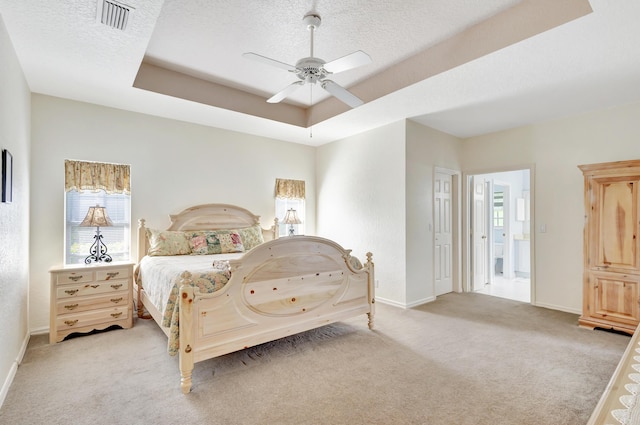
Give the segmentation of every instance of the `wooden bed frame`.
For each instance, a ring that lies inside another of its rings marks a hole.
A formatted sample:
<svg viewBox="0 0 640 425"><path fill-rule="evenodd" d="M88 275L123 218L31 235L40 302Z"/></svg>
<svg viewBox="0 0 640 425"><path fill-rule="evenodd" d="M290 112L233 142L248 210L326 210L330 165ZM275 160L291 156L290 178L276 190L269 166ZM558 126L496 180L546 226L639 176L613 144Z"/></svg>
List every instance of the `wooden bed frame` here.
<svg viewBox="0 0 640 425"><path fill-rule="evenodd" d="M640 370L640 327L638 327L632 336L628 345L609 382L590 418L587 425L600 425L617 424L622 423L615 418L614 412L624 411L629 417L626 423L633 424L637 424L640 419L640 394L634 395L627 389L626 385L631 384L636 384L637 380L632 379L631 375L637 375ZM626 406L622 401L622 397L628 397L631 407Z"/></svg>
<svg viewBox="0 0 640 425"><path fill-rule="evenodd" d="M367 314L369 328L373 329L374 303L374 266L371 253L367 253L367 258L361 269L354 268L350 251L330 240L312 236L289 236L277 239L277 218L276 224L269 229L262 229L265 242L244 254L241 259L230 261L231 277L225 287L217 292L204 294L190 284L191 274L186 270L181 276L179 299L179 365L181 376L181 390L186 394L191 391L194 363L229 353L362 314ZM170 215L172 223L167 230L216 230L249 227L259 223L259 217L240 207L224 204L207 204L189 208L176 215ZM143 317L144 307L168 336L170 330L162 325L162 313L146 299L143 282L135 290L139 317ZM138 263L149 249L146 234L145 219L140 219L138 234Z"/></svg>

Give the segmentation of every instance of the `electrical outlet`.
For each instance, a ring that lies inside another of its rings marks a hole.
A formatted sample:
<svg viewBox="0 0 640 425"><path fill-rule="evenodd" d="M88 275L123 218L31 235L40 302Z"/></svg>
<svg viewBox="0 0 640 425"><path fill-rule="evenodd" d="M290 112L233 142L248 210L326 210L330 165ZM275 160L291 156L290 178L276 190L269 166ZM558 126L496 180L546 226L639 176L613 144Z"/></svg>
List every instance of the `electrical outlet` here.
<svg viewBox="0 0 640 425"><path fill-rule="evenodd" d="M378 288L379 286L379 280L376 279L375 282L375 287Z"/></svg>

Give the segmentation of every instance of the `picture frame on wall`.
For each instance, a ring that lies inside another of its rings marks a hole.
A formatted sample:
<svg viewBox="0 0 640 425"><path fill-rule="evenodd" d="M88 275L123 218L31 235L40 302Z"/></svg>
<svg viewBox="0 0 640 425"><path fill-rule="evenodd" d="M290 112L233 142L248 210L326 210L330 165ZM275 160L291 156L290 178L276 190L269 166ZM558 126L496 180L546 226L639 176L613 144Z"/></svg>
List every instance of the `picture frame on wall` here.
<svg viewBox="0 0 640 425"><path fill-rule="evenodd" d="M11 154L8 150L4 149L2 151L2 203L11 203L13 197L12 182L13 172L13 158Z"/></svg>

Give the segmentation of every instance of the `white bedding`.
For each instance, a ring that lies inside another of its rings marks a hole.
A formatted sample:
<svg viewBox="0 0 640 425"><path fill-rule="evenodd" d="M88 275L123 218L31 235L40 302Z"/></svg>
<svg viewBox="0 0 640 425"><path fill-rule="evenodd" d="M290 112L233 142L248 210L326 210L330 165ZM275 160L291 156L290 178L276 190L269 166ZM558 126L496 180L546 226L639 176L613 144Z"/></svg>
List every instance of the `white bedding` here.
<svg viewBox="0 0 640 425"><path fill-rule="evenodd" d="M137 278L139 283L141 282L149 301L164 315L169 297L174 286L179 279L182 272L188 271L194 274L211 272L214 270L213 265L214 260L219 260L224 261L241 258L244 253L230 253L229 254L201 255L159 256L146 256L140 261L139 265Z"/></svg>

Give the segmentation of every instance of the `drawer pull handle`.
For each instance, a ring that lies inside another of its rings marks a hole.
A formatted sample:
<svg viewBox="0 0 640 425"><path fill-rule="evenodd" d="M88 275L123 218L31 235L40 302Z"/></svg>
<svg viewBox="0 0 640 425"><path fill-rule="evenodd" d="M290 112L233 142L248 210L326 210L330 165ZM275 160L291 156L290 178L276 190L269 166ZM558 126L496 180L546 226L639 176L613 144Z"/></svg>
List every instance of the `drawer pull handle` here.
<svg viewBox="0 0 640 425"><path fill-rule="evenodd" d="M74 290L65 290L64 292L69 295L73 295L77 293L80 290L76 289L72 289Z"/></svg>
<svg viewBox="0 0 640 425"><path fill-rule="evenodd" d="M107 279L105 280L108 280L112 278L116 277L121 273L119 272L107 272Z"/></svg>
<svg viewBox="0 0 640 425"><path fill-rule="evenodd" d="M95 285L90 285L93 289L94 287L94 289L99 287L101 285L97 284Z"/></svg>
<svg viewBox="0 0 640 425"><path fill-rule="evenodd" d="M65 309L72 310L78 307L80 305L76 303L77 304L65 305L64 307Z"/></svg>
<svg viewBox="0 0 640 425"><path fill-rule="evenodd" d="M117 318L122 315L122 312L118 312L116 313L111 313L111 315L113 318Z"/></svg>
<svg viewBox="0 0 640 425"><path fill-rule="evenodd" d="M119 297L121 298L114 298L110 300L112 302L117 304L118 303L122 301L123 299L123 297Z"/></svg>
<svg viewBox="0 0 640 425"><path fill-rule="evenodd" d="M83 278L83 275L80 275L76 276L69 276L68 279L75 282Z"/></svg>
<svg viewBox="0 0 640 425"><path fill-rule="evenodd" d="M109 286L113 287L112 288L117 290L118 289L124 285L120 284L113 284Z"/></svg>
<svg viewBox="0 0 640 425"><path fill-rule="evenodd" d="M69 326L75 326L73 325L77 324L78 320L77 319L75 320L66 320L64 323Z"/></svg>

